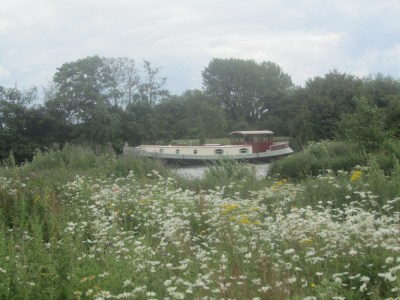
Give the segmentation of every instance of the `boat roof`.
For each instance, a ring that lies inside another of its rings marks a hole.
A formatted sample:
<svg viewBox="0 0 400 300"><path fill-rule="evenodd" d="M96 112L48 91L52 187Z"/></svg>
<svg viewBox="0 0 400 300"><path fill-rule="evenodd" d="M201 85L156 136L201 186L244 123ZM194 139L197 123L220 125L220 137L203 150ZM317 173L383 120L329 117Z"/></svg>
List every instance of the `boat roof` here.
<svg viewBox="0 0 400 300"><path fill-rule="evenodd" d="M229 134L230 135L264 135L273 134L273 132L271 131L266 130L262 130L260 131L234 131Z"/></svg>

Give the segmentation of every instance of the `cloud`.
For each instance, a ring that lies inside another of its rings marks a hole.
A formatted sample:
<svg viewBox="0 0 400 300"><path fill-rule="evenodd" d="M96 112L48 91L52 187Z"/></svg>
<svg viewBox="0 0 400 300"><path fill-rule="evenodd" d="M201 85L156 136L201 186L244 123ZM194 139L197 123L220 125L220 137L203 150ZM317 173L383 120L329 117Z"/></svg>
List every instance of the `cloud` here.
<svg viewBox="0 0 400 300"><path fill-rule="evenodd" d="M147 59L164 68L165 74L168 78L167 87L177 93L186 89L201 88L201 72L213 57L251 58L260 61L272 61L280 65L293 79L295 83L302 84L310 77L323 74L335 68L351 73L364 74L379 72L399 77L398 60L398 37L400 33L400 2L396 0L329 0L325 1L311 0L296 1L260 0L237 1L219 0L195 0L191 1L175 0L164 1L160 0L135 1L127 0L74 0L64 1L42 0L32 1L14 0L7 3L0 12L0 66L8 71L7 79L2 82L36 85L45 83L63 63L94 55L113 57L127 56L136 60L140 66L142 59ZM32 72L20 72L24 69Z"/></svg>
<svg viewBox="0 0 400 300"><path fill-rule="evenodd" d="M6 69L0 65L0 79L2 79L10 77L10 71Z"/></svg>

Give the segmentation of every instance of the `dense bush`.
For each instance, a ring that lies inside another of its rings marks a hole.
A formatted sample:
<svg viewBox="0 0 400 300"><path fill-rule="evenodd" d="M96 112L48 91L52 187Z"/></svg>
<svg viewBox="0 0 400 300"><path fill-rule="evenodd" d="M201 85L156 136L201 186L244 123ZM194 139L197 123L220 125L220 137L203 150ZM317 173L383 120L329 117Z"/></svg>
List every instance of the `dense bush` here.
<svg viewBox="0 0 400 300"><path fill-rule="evenodd" d="M289 156L273 162L269 173L274 176L281 176L285 178L299 179L303 179L310 175L315 176L328 169L335 171L340 170L350 171L355 165L363 165L366 163L367 159L366 155L356 150L358 149L351 143L340 141L324 141L320 142L311 142L303 151L294 153Z"/></svg>

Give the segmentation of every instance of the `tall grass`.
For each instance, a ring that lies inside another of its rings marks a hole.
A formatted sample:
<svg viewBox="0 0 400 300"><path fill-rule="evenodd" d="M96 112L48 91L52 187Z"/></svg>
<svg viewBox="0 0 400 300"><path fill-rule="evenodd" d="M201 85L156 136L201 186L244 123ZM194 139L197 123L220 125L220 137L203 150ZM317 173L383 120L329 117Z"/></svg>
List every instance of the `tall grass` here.
<svg viewBox="0 0 400 300"><path fill-rule="evenodd" d="M170 171L160 161L137 157L132 155L120 156L115 155L111 148L101 148L94 150L91 148L78 145L71 145L67 144L60 150L56 149L52 149L45 151L37 151L34 156L31 162L25 164L18 168L10 163L11 157L3 163L3 168L0 168L0 176L11 176L12 174L22 177L27 175L31 175L37 177L52 179L59 181L72 180L76 175L83 174L94 176L110 177L111 175L116 176L126 176L130 171L134 171L137 176L143 178L153 170L156 169L163 174L167 174Z"/></svg>
<svg viewBox="0 0 400 300"><path fill-rule="evenodd" d="M118 157L107 151L100 153L76 145L62 150L39 153L32 163L19 167L10 165L0 171L0 299L282 299L383 299L399 297L400 276L399 221L400 201L400 168L396 159L390 173L385 172L375 160L344 170L320 170L316 176L305 175L303 180L290 178L257 180L250 166L230 161L221 161L211 166L203 181L197 181L199 189L187 189L159 163L129 156ZM313 156L323 159L328 154L318 146L309 150ZM334 146L330 151L348 153L345 146Z"/></svg>
<svg viewBox="0 0 400 300"><path fill-rule="evenodd" d="M370 153L362 152L356 145L343 141L330 141L312 142L301 151L279 160L275 161L270 168L270 174L276 176L280 176L284 178L299 179L304 179L310 176L316 176L324 172L329 169L335 172L339 170L343 170L349 172L355 165L367 165L373 162L387 175L392 173L400 157L400 142L393 140L387 140L378 151Z"/></svg>

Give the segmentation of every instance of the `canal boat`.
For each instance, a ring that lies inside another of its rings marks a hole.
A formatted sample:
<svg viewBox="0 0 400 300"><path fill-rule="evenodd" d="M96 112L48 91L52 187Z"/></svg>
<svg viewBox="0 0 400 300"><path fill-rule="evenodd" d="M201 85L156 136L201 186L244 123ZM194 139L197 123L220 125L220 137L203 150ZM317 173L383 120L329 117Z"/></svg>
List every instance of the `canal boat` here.
<svg viewBox="0 0 400 300"><path fill-rule="evenodd" d="M255 163L264 163L289 154L293 152L289 145L289 142L273 142L273 131L263 130L260 131L234 131L229 134L231 142L231 145L209 144L205 144L196 146L188 145L142 145L135 147L124 146L123 150L124 154L133 154L137 156L147 157L156 159L160 159L169 163L173 163L181 165L191 165L202 164L220 159L226 158L244 162Z"/></svg>

